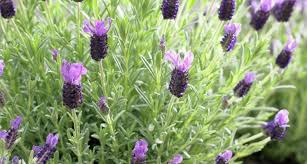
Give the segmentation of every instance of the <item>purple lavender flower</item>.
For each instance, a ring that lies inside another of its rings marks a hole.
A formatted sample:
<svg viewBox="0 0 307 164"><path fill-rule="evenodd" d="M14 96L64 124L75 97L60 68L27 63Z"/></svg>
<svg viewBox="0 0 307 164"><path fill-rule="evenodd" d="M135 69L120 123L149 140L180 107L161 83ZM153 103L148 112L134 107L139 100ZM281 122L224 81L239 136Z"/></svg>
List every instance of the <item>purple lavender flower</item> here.
<svg viewBox="0 0 307 164"><path fill-rule="evenodd" d="M256 76L256 74L252 72L248 72L245 76L245 78L239 82L233 90L235 95L238 97L242 97L246 95L250 89L252 85L255 80Z"/></svg>
<svg viewBox="0 0 307 164"><path fill-rule="evenodd" d="M18 135L18 131L21 123L22 122L22 118L19 116L17 116L16 119L12 120L10 123L11 126L9 130L5 131L5 130L0 131L0 139L3 139L5 142L6 149L10 149L14 144L16 140Z"/></svg>
<svg viewBox="0 0 307 164"><path fill-rule="evenodd" d="M194 57L192 52L190 52L186 53L185 57L182 61L180 57L176 52L172 51L169 51L165 53L165 60L170 61L174 66L175 67L172 72L171 80L169 85L169 89L172 94L177 97L182 97L187 87L188 83L188 71L190 68Z"/></svg>
<svg viewBox="0 0 307 164"><path fill-rule="evenodd" d="M217 156L215 160L216 162L216 164L229 164L230 159L234 156L233 155L232 151L228 150L225 151Z"/></svg>
<svg viewBox="0 0 307 164"><path fill-rule="evenodd" d="M4 71L5 65L3 60L0 60L0 76L2 76Z"/></svg>
<svg viewBox="0 0 307 164"><path fill-rule="evenodd" d="M174 156L172 160L168 161L168 164L181 164L183 160L183 159L182 155L178 154Z"/></svg>
<svg viewBox="0 0 307 164"><path fill-rule="evenodd" d="M81 105L83 101L82 92L81 79L82 75L85 75L87 71L85 67L80 63L70 63L64 60L62 64L61 72L64 80L63 90L63 104L72 109L76 108Z"/></svg>
<svg viewBox="0 0 307 164"><path fill-rule="evenodd" d="M274 119L271 121L270 121L263 126L263 128L266 134L267 135L271 137L271 139L276 139L280 140L283 139L286 134L287 128L289 127L288 123L289 121L288 114L289 114L287 110L286 109L282 109L284 110L281 110L276 114Z"/></svg>
<svg viewBox="0 0 307 164"><path fill-rule="evenodd" d="M6 164L6 162L7 158L5 157L1 157L0 160L0 164Z"/></svg>
<svg viewBox="0 0 307 164"><path fill-rule="evenodd" d="M84 32L89 33L91 36L90 51L92 59L99 61L105 58L107 54L108 46L108 36L107 34L111 26L111 19L109 18L108 17L106 21L96 21L94 26L93 24L92 24L87 20L84 21L84 29L83 27Z"/></svg>
<svg viewBox="0 0 307 164"><path fill-rule="evenodd" d="M142 139L137 141L134 148L132 152L132 159L131 163L134 164L146 164L146 154L148 150L148 142L147 144L146 140Z"/></svg>
<svg viewBox="0 0 307 164"><path fill-rule="evenodd" d="M220 43L221 43L222 47L225 52L229 52L229 51L233 50L234 47L236 43L238 34L239 34L241 30L241 25L239 24L228 23L230 24L226 24L224 28L224 36Z"/></svg>
<svg viewBox="0 0 307 164"><path fill-rule="evenodd" d="M106 97L102 96L102 98L101 96L98 103L99 109L100 107L101 112L106 113L110 112L109 111L109 109L107 105L107 101Z"/></svg>
<svg viewBox="0 0 307 164"><path fill-rule="evenodd" d="M292 55L294 51L297 46L296 42L294 42L296 41L290 38L285 46L281 52L278 56L276 60L276 64L281 68L282 68L282 69L287 67L291 60L292 56Z"/></svg>
<svg viewBox="0 0 307 164"><path fill-rule="evenodd" d="M236 4L235 0L222 0L221 3L219 10L219 19L223 21L226 21L231 20L234 14L235 10Z"/></svg>
<svg viewBox="0 0 307 164"><path fill-rule="evenodd" d="M49 160L56 150L56 146L58 142L59 137L58 134L54 134L50 133L47 137L46 142L43 146L33 146L32 149L34 152L34 158L36 159L36 163L39 164L46 164L47 160Z"/></svg>
<svg viewBox="0 0 307 164"><path fill-rule="evenodd" d="M53 59L54 60L56 61L58 56L59 52L57 49L53 49L51 52Z"/></svg>
<svg viewBox="0 0 307 164"><path fill-rule="evenodd" d="M13 18L11 17L15 16L15 7L13 1L14 0L1 0L0 3L0 8L1 16L6 19Z"/></svg>
<svg viewBox="0 0 307 164"><path fill-rule="evenodd" d="M165 19L176 19L177 13L178 13L179 5L179 0L163 0L161 8L163 17Z"/></svg>
<svg viewBox="0 0 307 164"><path fill-rule="evenodd" d="M251 10L251 20L250 24L254 29L258 31L258 30L262 29L265 24L267 21L270 15L270 11L272 7L272 0L261 0L260 4L260 8L258 10L254 9ZM253 5L252 7L254 7Z"/></svg>
<svg viewBox="0 0 307 164"><path fill-rule="evenodd" d="M296 0L277 0L275 3L274 8L273 6L272 12L277 21L282 22L287 22L289 19L293 11L294 6L296 2Z"/></svg>
<svg viewBox="0 0 307 164"><path fill-rule="evenodd" d="M166 40L164 35L163 35L160 40L160 49L164 55L165 52L166 46Z"/></svg>
<svg viewBox="0 0 307 164"><path fill-rule="evenodd" d="M12 160L12 164L19 164L19 157L18 156L14 156Z"/></svg>

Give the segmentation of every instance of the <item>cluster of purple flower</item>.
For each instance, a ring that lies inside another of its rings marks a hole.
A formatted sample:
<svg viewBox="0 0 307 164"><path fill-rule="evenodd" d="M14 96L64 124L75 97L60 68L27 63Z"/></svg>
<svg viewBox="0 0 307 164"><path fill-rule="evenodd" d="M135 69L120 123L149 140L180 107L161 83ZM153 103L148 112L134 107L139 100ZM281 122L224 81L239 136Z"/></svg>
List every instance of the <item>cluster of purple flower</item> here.
<svg viewBox="0 0 307 164"><path fill-rule="evenodd" d="M87 73L87 69L80 63L73 63L63 60L61 70L64 82L62 92L63 104L71 109L79 107L83 102L81 79ZM179 54L174 51L169 51L165 52L165 38L162 38L160 45L161 49L165 55L165 59L173 64L173 70L171 74L171 79L168 87L171 94L179 98L183 96L188 86L189 76L189 69L191 68L194 56L192 52L187 52L182 60ZM296 0L278 0L273 7L272 0L261 0L258 8L255 0L251 0L251 20L250 25L256 30L262 29L272 12L277 21L283 22L289 20ZM93 24L88 20L84 20L83 31L91 35L90 46L90 53L92 60L99 61L106 57L108 50L108 35L111 25L111 18L104 21L97 21ZM264 133L274 139L281 139L285 136L288 125L288 110L281 110L276 114L275 119L263 125ZM48 134L45 145L39 146L33 146L34 156L38 164L45 164L55 152L59 137L57 134ZM233 50L236 44L238 36L241 30L241 25L236 23L227 23L224 28L224 35L220 43L225 52L229 52ZM10 129L6 131L0 131L0 139L4 140L6 149L11 149L17 138L18 132L22 119L19 115L17 118L12 121ZM132 151L131 164L145 164L148 150L148 144L146 140L142 139L137 141ZM233 89L234 95L238 97L243 97L247 95L256 78L255 72L248 72L245 76ZM281 68L285 68L289 64L293 52L296 47L296 43L293 39L289 39L288 43L278 56L275 63ZM222 0L219 10L219 19L223 21L227 21L231 20L235 13L236 5L236 0ZM179 8L180 0L163 0L161 8L164 19L176 19ZM15 8L12 0L0 0L0 10L3 18L12 18L15 14ZM233 156L233 151L228 150L218 155L215 160L216 164L228 164ZM97 104L101 111L107 113L109 110L106 97L102 96ZM170 164L180 164L183 160L183 156L177 153L172 159L167 162ZM53 59L56 60L59 54L58 50L52 50ZM2 75L4 67L4 63L1 59L0 64L0 76ZM2 98L2 92L0 98L0 103L3 103ZM82 0L73 0L76 2L82 2ZM19 161L17 156L13 161Z"/></svg>

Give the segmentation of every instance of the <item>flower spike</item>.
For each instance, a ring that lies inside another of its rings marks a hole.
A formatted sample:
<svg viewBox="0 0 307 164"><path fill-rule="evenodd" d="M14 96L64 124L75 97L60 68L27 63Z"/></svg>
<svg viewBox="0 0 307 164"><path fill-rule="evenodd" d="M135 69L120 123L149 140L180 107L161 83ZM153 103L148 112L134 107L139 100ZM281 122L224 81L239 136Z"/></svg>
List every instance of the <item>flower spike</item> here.
<svg viewBox="0 0 307 164"><path fill-rule="evenodd" d="M189 77L188 71L190 68L192 64L193 60L194 57L192 52L187 52L183 60L181 60L180 55L173 51L167 51L165 54L165 60L169 61L173 64L174 68L172 72L171 80L169 85L169 89L172 94L177 97L182 97L187 87L188 83L188 75Z"/></svg>

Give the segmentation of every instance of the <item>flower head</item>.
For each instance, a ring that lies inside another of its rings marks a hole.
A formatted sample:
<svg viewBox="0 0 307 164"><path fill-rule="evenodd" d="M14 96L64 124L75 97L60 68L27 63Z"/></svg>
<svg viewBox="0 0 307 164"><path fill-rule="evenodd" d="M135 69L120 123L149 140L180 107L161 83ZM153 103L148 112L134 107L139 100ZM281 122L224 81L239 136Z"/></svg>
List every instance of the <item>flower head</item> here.
<svg viewBox="0 0 307 164"><path fill-rule="evenodd" d="M221 3L219 10L219 19L223 21L231 20L234 14L236 5L236 1L234 0L222 0Z"/></svg>
<svg viewBox="0 0 307 164"><path fill-rule="evenodd" d="M222 47L225 52L229 52L229 51L233 50L234 47L237 41L237 37L241 30L241 25L239 24L230 23L225 25L224 30L225 31L224 36L220 43L221 43Z"/></svg>
<svg viewBox="0 0 307 164"><path fill-rule="evenodd" d="M256 76L256 74L252 72L247 72L244 78L244 79L239 82L233 90L235 95L238 97L242 97L246 95L249 91L252 85L255 80Z"/></svg>
<svg viewBox="0 0 307 164"><path fill-rule="evenodd" d="M181 154L178 154L174 156L173 159L168 162L168 164L181 164L183 160L183 158Z"/></svg>
<svg viewBox="0 0 307 164"><path fill-rule="evenodd" d="M177 69L183 72L187 72L190 68L192 64L193 60L194 57L192 52L190 52L186 53L186 54L183 60L181 60L180 55L173 51L167 51L165 54L165 60L170 61L175 67Z"/></svg>
<svg viewBox="0 0 307 164"><path fill-rule="evenodd" d="M52 53L53 60L56 60L59 53L60 52L56 49L52 49L54 50L51 50L51 55Z"/></svg>
<svg viewBox="0 0 307 164"><path fill-rule="evenodd" d="M13 0L1 0L0 3L0 8L1 16L6 19L12 18L16 14L15 7Z"/></svg>
<svg viewBox="0 0 307 164"><path fill-rule="evenodd" d="M87 73L87 69L80 63L70 63L64 60L62 64L61 72L65 82L70 83L68 84L80 85L81 81L81 77Z"/></svg>
<svg viewBox="0 0 307 164"><path fill-rule="evenodd" d="M19 157L18 156L14 156L12 159L12 164L18 164L19 162Z"/></svg>
<svg viewBox="0 0 307 164"><path fill-rule="evenodd" d="M54 134L50 133L47 137L46 139L46 143L42 146L33 146L32 149L34 152L34 158L36 158L36 162L39 164L44 164L46 163L48 159L50 159L54 152L55 152L59 137L58 134Z"/></svg>
<svg viewBox="0 0 307 164"><path fill-rule="evenodd" d="M18 130L22 121L22 118L19 116L18 115L15 119L10 122L11 127L9 128L11 129L5 130L0 131L0 139L3 139L5 142L7 150L8 149L10 149L13 145L15 142L17 138L18 132Z"/></svg>
<svg viewBox="0 0 307 164"><path fill-rule="evenodd" d="M177 15L179 8L179 0L163 0L161 8L163 17L165 19L174 19L178 16Z"/></svg>
<svg viewBox="0 0 307 164"><path fill-rule="evenodd" d="M283 139L286 134L287 128L289 127L288 123L289 121L288 114L289 114L287 110L283 109L284 110L281 110L276 114L274 119L266 123L263 127L264 130L267 135L271 137L271 139L276 139L280 140Z"/></svg>
<svg viewBox="0 0 307 164"><path fill-rule="evenodd" d="M107 105L107 101L106 97L102 96L101 96L98 102L98 105L100 109L103 113L108 113L109 111L109 109Z"/></svg>
<svg viewBox="0 0 307 164"><path fill-rule="evenodd" d="M107 18L107 20L100 20L102 21L98 20L94 22L96 23L92 24L91 24L89 20L85 20L83 24L84 27L83 28L84 32L88 33L92 35L101 36L105 35L109 30L111 26L111 22L112 22L111 18Z"/></svg>
<svg viewBox="0 0 307 164"><path fill-rule="evenodd" d="M292 55L297 46L296 41L291 38L290 38L283 49L277 57L276 59L276 63L281 69L282 67L282 69L287 67L290 62L292 58Z"/></svg>
<svg viewBox="0 0 307 164"><path fill-rule="evenodd" d="M3 60L0 60L0 76L4 75L3 74L3 70L4 72L5 65Z"/></svg>
<svg viewBox="0 0 307 164"><path fill-rule="evenodd" d="M134 148L132 152L132 163L135 164L141 163L145 161L146 159L146 154L148 150L148 142L147 144L146 140L142 139L137 141Z"/></svg>
<svg viewBox="0 0 307 164"><path fill-rule="evenodd" d="M227 150L217 156L215 162L216 160L216 164L228 164L233 155L233 152L229 150Z"/></svg>

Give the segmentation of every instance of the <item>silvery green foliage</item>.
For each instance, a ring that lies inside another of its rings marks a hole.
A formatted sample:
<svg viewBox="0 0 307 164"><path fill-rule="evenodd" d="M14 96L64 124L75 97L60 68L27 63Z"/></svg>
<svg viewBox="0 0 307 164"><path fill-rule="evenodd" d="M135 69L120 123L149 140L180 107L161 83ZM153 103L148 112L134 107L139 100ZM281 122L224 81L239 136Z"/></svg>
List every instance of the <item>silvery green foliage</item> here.
<svg viewBox="0 0 307 164"><path fill-rule="evenodd" d="M31 146L42 144L48 133L56 133L60 136L57 148L50 163L59 163L130 163L132 151L137 140L144 139L148 142L147 163L165 163L170 160L177 154L182 154L184 163L213 163L217 155L226 150L232 150L235 154L231 161L237 161L254 152L259 151L271 140L263 134L261 127L278 109L266 106L264 100L274 91L283 77L274 64L275 59L269 56L270 37L274 34L283 33L281 24L272 26L270 20L261 32L252 31L248 23L248 9L241 1L237 1L237 8L233 20L243 25L234 50L225 55L219 44L223 33L224 22L219 21L215 1L181 0L176 21L163 20L160 8L162 1L150 0L94 0L77 3L70 1L48 1L24 0L17 3L16 16L9 21L0 19L0 54L6 65L6 71L0 80L0 84L7 94L6 103L1 112L1 127L8 127L9 116L21 115L25 121L13 153L0 149L0 156L11 159L15 154L28 163L33 163ZM171 71L168 64L163 60L164 55L160 50L160 38L165 35L165 49L180 52L192 51L194 55L193 64L189 71L189 83L183 97L177 98L170 94L168 87ZM82 79L83 105L71 112L63 104L61 98L63 81L60 70L63 59L73 62L82 62L89 72ZM83 19L98 20L109 16L113 21L108 36L108 56L102 61L98 63L90 59L89 50L89 39L82 29ZM255 72L257 77L248 94L243 98L234 98L233 89L249 70ZM101 112L97 103L101 94L107 98L109 110L107 114ZM50 52L54 48L61 52L54 61ZM209 8L205 18L202 14L204 8Z"/></svg>

